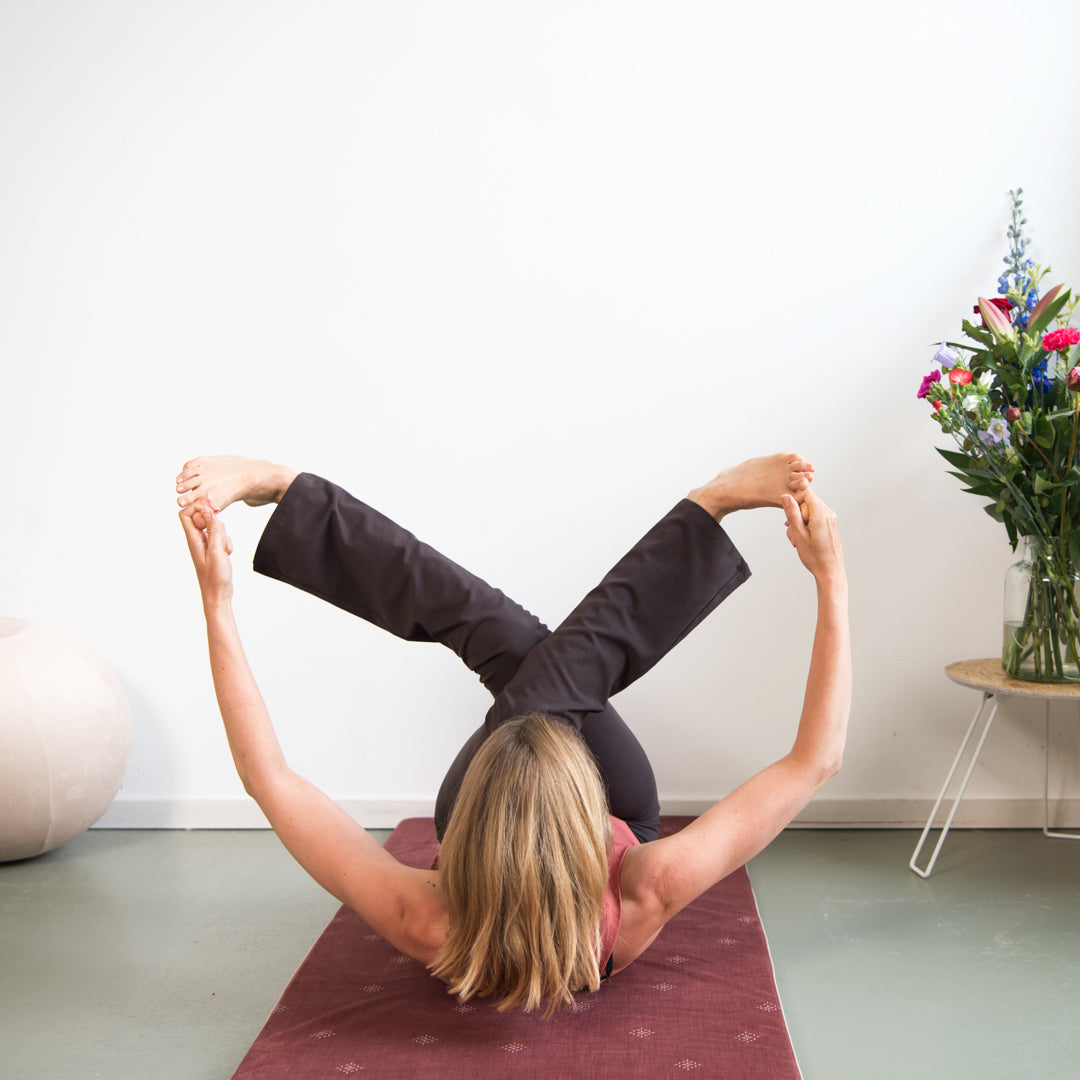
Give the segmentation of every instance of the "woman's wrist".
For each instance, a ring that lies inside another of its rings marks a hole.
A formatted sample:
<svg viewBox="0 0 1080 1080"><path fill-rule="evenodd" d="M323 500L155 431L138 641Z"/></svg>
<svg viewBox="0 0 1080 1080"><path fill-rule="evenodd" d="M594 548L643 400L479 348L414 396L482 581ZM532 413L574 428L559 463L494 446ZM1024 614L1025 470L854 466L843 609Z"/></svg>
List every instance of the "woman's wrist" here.
<svg viewBox="0 0 1080 1080"><path fill-rule="evenodd" d="M848 584L846 574L842 567L815 574L815 581L817 586L819 601L839 603L846 603L848 595Z"/></svg>
<svg viewBox="0 0 1080 1080"><path fill-rule="evenodd" d="M202 591L202 599L204 612L208 619L215 616L232 614L231 603L233 591L231 584L216 587Z"/></svg>

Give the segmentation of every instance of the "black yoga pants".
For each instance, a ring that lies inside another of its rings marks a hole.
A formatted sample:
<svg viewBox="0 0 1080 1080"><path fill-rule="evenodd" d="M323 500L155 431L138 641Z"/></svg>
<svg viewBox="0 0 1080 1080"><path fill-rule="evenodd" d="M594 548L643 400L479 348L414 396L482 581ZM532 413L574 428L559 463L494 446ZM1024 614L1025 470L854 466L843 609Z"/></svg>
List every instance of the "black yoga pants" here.
<svg viewBox="0 0 1080 1080"><path fill-rule="evenodd" d="M437 796L435 821L441 839L467 766L486 736L501 722L539 711L573 724L581 733L594 756L605 785L610 812L625 821L642 842L656 838L660 809L652 769L641 745L608 700L646 672L750 575L748 568L722 527L696 503L683 499L639 540L554 631L506 596L339 487L310 473L299 474L265 526L254 557L255 571L302 589L409 641L438 642L453 650L495 698L480 728L470 736L449 769Z"/></svg>

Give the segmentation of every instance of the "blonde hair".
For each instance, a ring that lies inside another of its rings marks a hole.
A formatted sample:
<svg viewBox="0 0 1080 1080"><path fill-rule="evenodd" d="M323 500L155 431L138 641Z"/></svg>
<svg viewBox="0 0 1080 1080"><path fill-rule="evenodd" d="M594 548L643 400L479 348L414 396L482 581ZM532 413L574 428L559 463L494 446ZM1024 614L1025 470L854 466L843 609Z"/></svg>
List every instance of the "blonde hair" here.
<svg viewBox="0 0 1080 1080"><path fill-rule="evenodd" d="M449 937L431 968L463 1000L475 995L500 997L499 1010L535 1010L546 1000L545 1016L572 1002L574 992L599 988L600 919L607 880L611 832L604 790L592 755L577 731L568 724L537 714L504 723L485 740L466 772L442 844L439 865L449 919Z"/></svg>

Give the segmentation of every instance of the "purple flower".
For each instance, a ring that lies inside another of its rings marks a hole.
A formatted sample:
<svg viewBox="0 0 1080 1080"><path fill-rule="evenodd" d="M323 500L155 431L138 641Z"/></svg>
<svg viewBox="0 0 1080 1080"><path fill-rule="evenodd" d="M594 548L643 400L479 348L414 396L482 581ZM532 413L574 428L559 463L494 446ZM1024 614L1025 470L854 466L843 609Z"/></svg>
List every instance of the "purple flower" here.
<svg viewBox="0 0 1080 1080"><path fill-rule="evenodd" d="M980 440L989 445L1010 444L1010 438L1007 423L1002 417L992 419L985 430L978 433Z"/></svg>
<svg viewBox="0 0 1080 1080"><path fill-rule="evenodd" d="M943 370L947 371L956 365L960 358L956 352L943 342L937 352L933 357L933 361L939 364Z"/></svg>
<svg viewBox="0 0 1080 1080"><path fill-rule="evenodd" d="M923 399L927 397L932 386L941 380L941 371L936 369L924 377L917 395L918 398Z"/></svg>

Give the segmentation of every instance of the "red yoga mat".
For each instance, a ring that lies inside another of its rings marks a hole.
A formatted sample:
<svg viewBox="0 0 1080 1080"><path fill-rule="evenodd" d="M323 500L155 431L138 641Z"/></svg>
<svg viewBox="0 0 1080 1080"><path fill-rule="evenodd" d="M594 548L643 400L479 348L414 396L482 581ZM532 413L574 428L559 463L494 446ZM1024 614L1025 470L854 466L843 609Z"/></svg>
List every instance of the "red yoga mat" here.
<svg viewBox="0 0 1080 1080"><path fill-rule="evenodd" d="M769 952L747 873L741 869L709 890L672 920L644 955L593 993L579 994L575 1006L546 1021L536 1014L500 1013L485 999L458 1002L420 963L404 956L378 936L353 912L343 907L324 930L291 981L232 1080L336 1080L341 1077L475 1079L519 1077L550 1077L625 1080L690 1074L731 1080L801 1080L777 992ZM403 863L428 867L437 848L432 819L408 819L396 829L386 845ZM664 818L661 836L685 827L691 818Z"/></svg>

